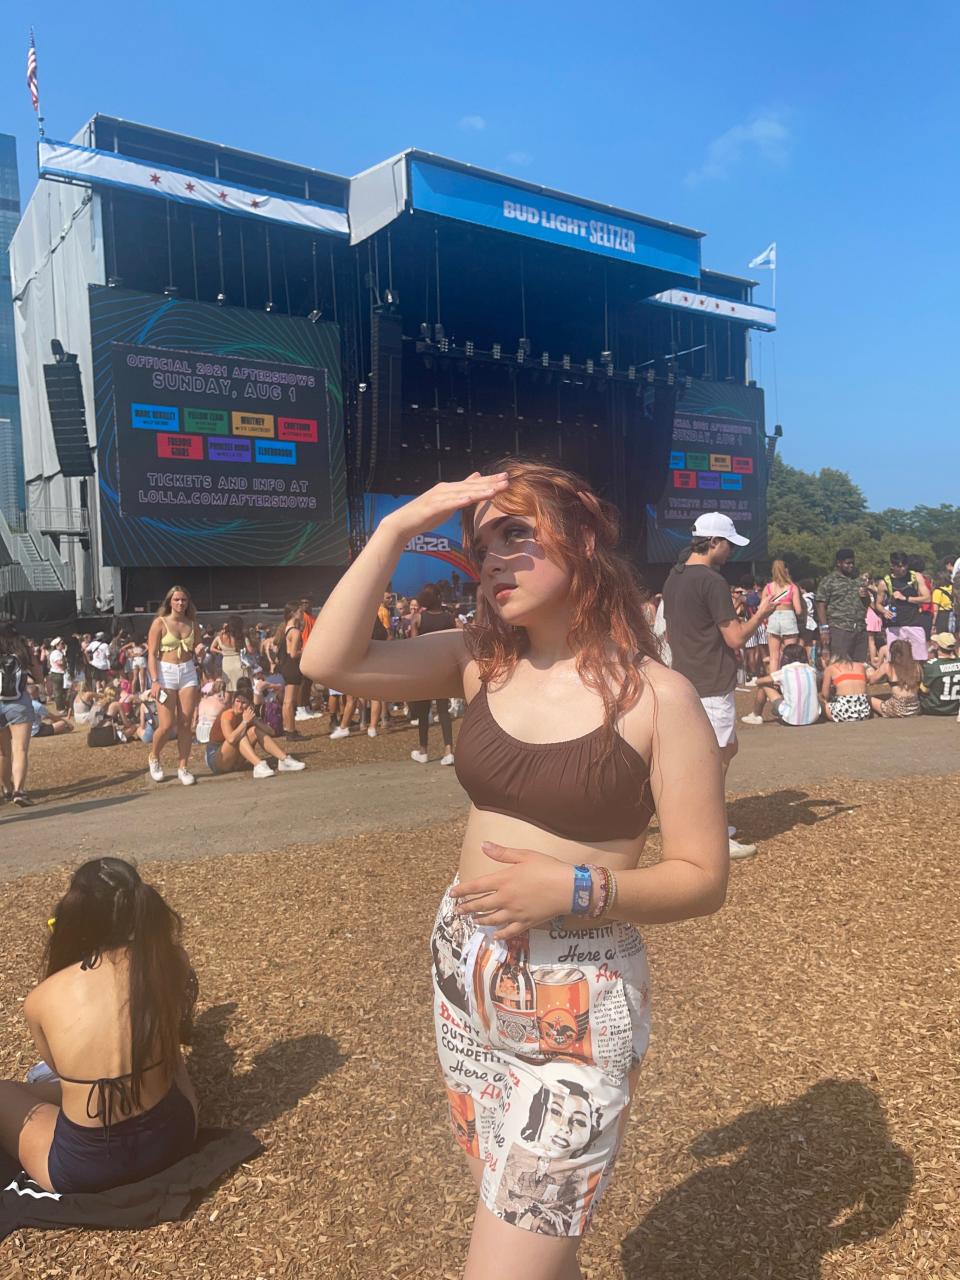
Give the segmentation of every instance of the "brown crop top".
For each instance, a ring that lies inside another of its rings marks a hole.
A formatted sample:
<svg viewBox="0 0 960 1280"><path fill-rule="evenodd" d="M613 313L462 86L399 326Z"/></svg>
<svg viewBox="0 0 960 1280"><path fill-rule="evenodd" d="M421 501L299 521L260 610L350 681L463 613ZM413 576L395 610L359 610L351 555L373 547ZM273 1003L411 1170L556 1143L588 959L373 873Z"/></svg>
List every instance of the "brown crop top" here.
<svg viewBox="0 0 960 1280"><path fill-rule="evenodd" d="M485 684L467 707L457 741L455 771L476 809L512 816L565 839L594 842L638 838L649 824L654 808L650 791L649 768L640 754L618 734L613 755L599 765L605 749L603 726L572 740L532 744L512 737L499 726L489 708Z"/></svg>

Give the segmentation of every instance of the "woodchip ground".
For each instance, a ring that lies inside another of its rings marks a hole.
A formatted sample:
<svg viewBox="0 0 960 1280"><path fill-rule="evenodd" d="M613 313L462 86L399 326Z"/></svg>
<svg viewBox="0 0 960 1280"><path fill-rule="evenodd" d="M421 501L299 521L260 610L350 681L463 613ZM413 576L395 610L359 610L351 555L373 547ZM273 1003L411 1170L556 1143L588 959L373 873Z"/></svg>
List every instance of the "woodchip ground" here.
<svg viewBox="0 0 960 1280"><path fill-rule="evenodd" d="M926 777L849 778L845 732L834 726L808 751L833 752L836 777L798 784L791 763L792 731L760 730L784 782L754 794L741 774L730 817L762 847L758 858L734 865L727 906L712 918L646 930L653 974L654 1032L617 1174L580 1254L589 1280L886 1280L895 1276L960 1280L960 897L956 890L960 795L956 739L939 726L935 760L925 760ZM141 868L184 916L187 944L202 982L198 1026L190 1062L207 1122L255 1129L266 1152L220 1184L187 1220L140 1232L20 1231L0 1246L0 1278L181 1277L204 1280L298 1277L428 1280L460 1276L475 1199L450 1137L433 1049L427 941L437 900L456 863L463 818L410 828L401 809L384 830L325 840L323 817L274 850L145 863ZM20 1079L35 1057L19 1008L37 973L46 917L66 881L60 870L0 883L0 1076ZM41 741L33 756L33 789L86 800L144 786L140 747L90 753L76 740ZM303 752L312 769L292 781L306 794L328 764L347 769L361 759L406 760L412 733L330 744L316 725ZM137 809L76 811L72 816L100 852L136 850ZM19 832L42 843L44 822L0 823L0 863ZM259 785L244 778L224 784L225 799ZM178 788L170 829L188 810Z"/></svg>

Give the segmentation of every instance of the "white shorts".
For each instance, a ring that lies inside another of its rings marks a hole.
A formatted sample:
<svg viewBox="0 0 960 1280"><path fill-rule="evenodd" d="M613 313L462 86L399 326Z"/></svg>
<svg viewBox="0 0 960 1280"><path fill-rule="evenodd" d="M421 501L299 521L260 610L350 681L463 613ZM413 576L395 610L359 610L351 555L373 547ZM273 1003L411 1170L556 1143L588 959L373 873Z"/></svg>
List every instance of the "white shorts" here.
<svg viewBox="0 0 960 1280"><path fill-rule="evenodd" d="M174 691L191 687L198 686L198 677L195 663L192 659L179 663L166 662L160 661L158 665L158 681L163 689Z"/></svg>
<svg viewBox="0 0 960 1280"><path fill-rule="evenodd" d="M736 742L736 717L735 692L723 695L700 698L700 700L713 728L718 744L721 748Z"/></svg>

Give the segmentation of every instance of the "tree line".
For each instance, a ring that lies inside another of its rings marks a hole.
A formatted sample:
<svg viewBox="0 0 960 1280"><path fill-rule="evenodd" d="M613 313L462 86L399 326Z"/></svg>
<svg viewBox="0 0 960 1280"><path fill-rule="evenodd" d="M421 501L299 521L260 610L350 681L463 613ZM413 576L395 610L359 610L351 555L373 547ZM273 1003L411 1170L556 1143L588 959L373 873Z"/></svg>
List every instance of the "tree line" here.
<svg viewBox="0 0 960 1280"><path fill-rule="evenodd" d="M869 512L863 492L846 473L829 467L812 474L791 466L775 456L771 469L768 491L768 559L785 559L795 578L822 576L833 568L838 547L853 547L859 568L876 573L887 573L890 552L897 550L924 558L928 573L935 573L946 555L960 555L960 507L944 504L937 507L918 506L909 510L889 508L879 512Z"/></svg>

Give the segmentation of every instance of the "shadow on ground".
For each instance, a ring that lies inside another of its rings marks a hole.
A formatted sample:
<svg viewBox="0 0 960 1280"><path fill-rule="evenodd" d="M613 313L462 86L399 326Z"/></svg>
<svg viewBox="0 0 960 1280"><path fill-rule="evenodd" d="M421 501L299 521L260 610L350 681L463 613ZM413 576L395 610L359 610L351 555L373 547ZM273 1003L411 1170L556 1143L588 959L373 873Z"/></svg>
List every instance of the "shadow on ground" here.
<svg viewBox="0 0 960 1280"><path fill-rule="evenodd" d="M257 1129L267 1125L295 1106L326 1076L334 1072L347 1061L332 1038L321 1034L307 1035L275 1042L256 1054L249 1071L236 1072L237 1051L226 1039L227 1028L237 1005L231 1001L207 1009L195 1020L189 1071L199 1097L201 1121L205 1124L229 1125Z"/></svg>
<svg viewBox="0 0 960 1280"><path fill-rule="evenodd" d="M693 1155L711 1163L668 1192L621 1244L624 1273L630 1280L737 1280L761 1275L767 1280L819 1280L821 1258L827 1253L877 1236L888 1230L902 1214L914 1179L911 1157L892 1141L876 1094L857 1080L825 1079L791 1103L748 1111L727 1126L704 1133L692 1146Z"/></svg>
<svg viewBox="0 0 960 1280"><path fill-rule="evenodd" d="M735 798L728 801L728 813L731 823L735 824L745 839L754 840L772 838L786 833L796 827L809 827L860 808L840 800L811 797L807 792L795 789L784 789L769 794Z"/></svg>

